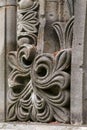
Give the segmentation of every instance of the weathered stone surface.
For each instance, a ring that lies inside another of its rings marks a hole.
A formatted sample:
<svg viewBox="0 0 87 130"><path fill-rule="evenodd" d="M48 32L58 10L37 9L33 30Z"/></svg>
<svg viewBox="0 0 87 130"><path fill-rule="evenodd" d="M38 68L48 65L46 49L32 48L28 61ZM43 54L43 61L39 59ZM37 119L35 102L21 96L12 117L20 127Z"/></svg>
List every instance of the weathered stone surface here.
<svg viewBox="0 0 87 130"><path fill-rule="evenodd" d="M10 0L5 1L7 0L2 0L4 1L0 1L0 21L1 19L0 24L0 121L1 121L5 120L6 116L6 110L7 106L6 104L7 100L6 102L7 94L6 95L7 90L7 71L6 69L8 68L7 61L7 53L10 49L11 50L16 47L16 43L15 45L16 41L16 13L13 12L16 12L16 1L14 0L8 1Z"/></svg>
<svg viewBox="0 0 87 130"><path fill-rule="evenodd" d="M72 48L72 56L71 73L71 122L77 124L87 123L87 99L86 101L87 93L87 26L87 1L85 0L76 0L75 7L75 16L74 33L74 38Z"/></svg>
<svg viewBox="0 0 87 130"><path fill-rule="evenodd" d="M16 23L17 19L16 21L17 16L16 11L17 13L17 8L14 4L14 6L6 6L6 21L5 19L6 23L6 31L5 29L6 33L6 52L7 50L6 54L7 53L11 50L16 50L17 40L17 36L16 38L17 34L16 36L17 32L16 29L17 31Z"/></svg>
<svg viewBox="0 0 87 130"><path fill-rule="evenodd" d="M8 60L9 65L11 69L11 73L9 74L8 83L9 87L8 96L8 121L12 121L16 120L23 121L27 121L48 122L56 121L66 123L70 121L70 73L71 57L72 37L72 29L74 20L73 13L74 12L70 13L71 5L73 9L73 4L69 2L70 8L67 7L68 3L64 0L44 0L46 1L38 0L33 1L31 0L27 0L24 4L24 0L20 0L18 8L18 21L17 25L18 29L17 34L18 39L18 43L17 50L13 51L14 47L7 41L7 46ZM9 30L9 23L8 24L8 39L11 32L12 32L11 27ZM11 52L9 48L13 47ZM67 9L69 13L65 13ZM65 14L67 15L67 19L65 18ZM10 18L13 18L10 13ZM12 21L12 19L9 20ZM14 31L15 33L15 28Z"/></svg>
<svg viewBox="0 0 87 130"><path fill-rule="evenodd" d="M25 130L23 129L30 130L87 130L87 127L85 126L76 126L64 125L60 125L54 124L56 125L45 124L31 123L21 123L23 124L19 123L0 123L0 130L5 130L3 129L8 130Z"/></svg>
<svg viewBox="0 0 87 130"><path fill-rule="evenodd" d="M0 7L3 7L7 5L7 6L11 5L12 6L16 5L18 3L14 0L0 0Z"/></svg>
<svg viewBox="0 0 87 130"><path fill-rule="evenodd" d="M17 28L16 23L17 22L16 17L17 19L17 13L16 15L17 9L16 0L8 0L6 1L5 10L5 35L4 33L5 37L5 78L6 76L5 81L5 112L7 112L7 93L6 95L8 88L8 77L10 69L8 66L8 52L12 50L16 50L16 46L17 36L16 38L17 30L16 32Z"/></svg>
<svg viewBox="0 0 87 130"><path fill-rule="evenodd" d="M17 4L17 0L6 0L6 3L8 7L9 5L12 6L16 6Z"/></svg>
<svg viewBox="0 0 87 130"><path fill-rule="evenodd" d="M74 0L54 0L39 1L37 0L34 1L30 0L26 1L26 3L22 0L19 2L18 19L18 45L16 50L16 40L17 42L16 35L17 31L16 30L16 0L8 0L0 3L0 7L6 4L6 8L2 7L0 10L1 15L0 16L1 20L0 34L2 43L0 47L1 56L0 59L1 63L0 64L2 69L0 72L2 76L0 82L2 85L0 97L1 95L1 101L2 107L0 108L3 113L4 107L6 112L7 105L6 96L8 84L10 88L8 94L9 107L8 110L9 120L16 120L25 121L29 120L43 122L48 122L56 120L64 123L69 122L70 116L69 117L70 109L69 103L70 95L70 91L71 93L71 122L77 124L87 123L87 109L86 111L87 105L86 99L87 91L87 62L86 57L87 59L87 47L86 43L87 39L86 16L86 0L82 1L83 0L77 0L75 4L75 16L74 37L73 48L72 45L72 36L73 31L72 29L74 21ZM71 92L70 90L70 72L72 70L71 83ZM70 69L71 53L71 49L72 47L72 65ZM8 69L8 59L9 61L9 66L12 68ZM9 72L11 72L8 79ZM5 93L5 99L4 96L4 91ZM5 107L3 106L5 102ZM8 53L9 55L9 59L8 58ZM7 78L9 81L8 83Z"/></svg>
<svg viewBox="0 0 87 130"><path fill-rule="evenodd" d="M4 106L5 100L5 8L3 7L4 8L0 8L0 20L1 18L0 23L0 121L3 121L4 120L5 110L4 112L5 108Z"/></svg>

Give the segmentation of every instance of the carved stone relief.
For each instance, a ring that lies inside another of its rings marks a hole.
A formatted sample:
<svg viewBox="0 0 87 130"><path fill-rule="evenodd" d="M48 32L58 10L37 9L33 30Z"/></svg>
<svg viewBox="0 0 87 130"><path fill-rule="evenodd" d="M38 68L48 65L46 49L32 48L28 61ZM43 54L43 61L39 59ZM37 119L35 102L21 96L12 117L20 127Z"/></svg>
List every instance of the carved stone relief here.
<svg viewBox="0 0 87 130"><path fill-rule="evenodd" d="M45 1L39 0L22 0L18 2L19 6L18 5L17 34L18 41L17 44L17 51L13 51L9 52L8 56L9 64L11 71L8 80L9 87L8 94L8 120L11 121L19 120L20 121L28 121L49 122L56 121L64 123L69 123L70 113L70 78L71 58L73 31L72 27L74 22L74 0L43 0Z"/></svg>

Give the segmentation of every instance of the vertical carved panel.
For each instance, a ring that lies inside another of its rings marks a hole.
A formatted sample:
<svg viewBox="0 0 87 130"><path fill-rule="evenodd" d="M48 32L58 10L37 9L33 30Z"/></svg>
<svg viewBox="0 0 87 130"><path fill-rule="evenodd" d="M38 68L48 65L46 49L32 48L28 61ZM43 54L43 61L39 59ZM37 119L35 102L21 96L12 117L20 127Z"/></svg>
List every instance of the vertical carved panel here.
<svg viewBox="0 0 87 130"><path fill-rule="evenodd" d="M9 64L12 70L9 76L8 82L9 86L8 97L8 120L15 120L26 121L31 120L29 121L47 122L56 121L65 123L69 123L70 113L70 106L69 108L70 102L70 70L71 58L72 36L72 29L74 20L73 13L73 1L59 0L44 0L46 1L38 0L26 0L26 2L23 0L19 1L18 14L18 23L17 25L18 29L17 33L18 33L17 51L13 51L9 52L8 56Z"/></svg>

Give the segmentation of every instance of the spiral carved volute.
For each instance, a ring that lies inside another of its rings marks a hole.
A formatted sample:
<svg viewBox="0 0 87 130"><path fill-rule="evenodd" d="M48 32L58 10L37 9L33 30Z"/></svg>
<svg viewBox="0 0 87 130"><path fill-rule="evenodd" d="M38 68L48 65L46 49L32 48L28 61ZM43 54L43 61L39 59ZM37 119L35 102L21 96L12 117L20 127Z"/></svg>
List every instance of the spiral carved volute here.
<svg viewBox="0 0 87 130"><path fill-rule="evenodd" d="M17 49L18 50L9 52L8 57L9 62L9 66L11 69L8 80L9 89L8 92L8 120L11 121L17 121L15 120L24 121L29 121L42 122L44 123L56 121L64 123L69 123L70 113L70 76L72 45L72 41L73 31L72 29L74 21L73 11L73 0L64 0L62 1L66 4L60 4L62 0L54 0L56 1L48 0L42 2L42 0L20 0L22 1L18 1L18 5L17 34L17 39L18 37L17 45ZM62 16L59 15L59 11L58 9L58 14L56 14L55 20L51 19L52 15L52 10L47 8L50 2L50 6L56 6L55 1L56 2L61 12L61 6L64 7L65 11L60 13L65 13L67 9L67 19L62 19Z"/></svg>

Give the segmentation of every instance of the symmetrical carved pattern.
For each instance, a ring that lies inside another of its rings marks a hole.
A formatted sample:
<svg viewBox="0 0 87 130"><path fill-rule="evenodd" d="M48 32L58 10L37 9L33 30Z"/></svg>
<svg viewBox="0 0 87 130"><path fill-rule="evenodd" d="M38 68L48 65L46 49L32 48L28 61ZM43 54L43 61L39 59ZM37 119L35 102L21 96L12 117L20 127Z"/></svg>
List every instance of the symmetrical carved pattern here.
<svg viewBox="0 0 87 130"><path fill-rule="evenodd" d="M39 23L38 18L38 10L37 12L39 5L39 3L37 1L33 2L31 1L33 0L27 0L26 2L22 0L19 2L18 16L17 23L17 31L18 41L18 45L21 45L25 40L25 44L27 42L30 44L34 44L36 45L37 38L37 34L38 32L37 27Z"/></svg>
<svg viewBox="0 0 87 130"><path fill-rule="evenodd" d="M53 23L53 27L55 30L57 34L58 38L58 42L60 46L60 49L71 48L72 46L72 41L73 31L73 27L72 29L74 22L74 16L72 16L65 26L65 29L64 26L62 27L61 23L57 22Z"/></svg>
<svg viewBox="0 0 87 130"><path fill-rule="evenodd" d="M11 52L9 55L10 66L13 70L10 75L9 80L9 85L11 88L9 91L9 110L8 110L10 117L8 117L12 120L14 120L18 119L22 121L25 121L30 119L34 121L47 122L53 121L54 119L60 122L68 122L69 120L69 112L68 108L69 104L69 95L70 75L69 73L70 69L70 62L71 52L72 51L68 50L61 51L54 56L53 55L48 53L44 54L37 55L35 59L34 60L35 54L35 48L32 48L32 46L25 44L24 46L20 47L18 51L16 52ZM32 59L31 60L31 61L28 60Z"/></svg>
<svg viewBox="0 0 87 130"><path fill-rule="evenodd" d="M18 20L18 46L17 51L11 51L8 55L9 65L11 69L11 72L8 79L8 83L10 88L8 92L8 120L14 121L15 120L26 121L31 120L29 121L47 122L56 121L66 123L70 122L69 121L69 116L70 94L69 89L70 91L70 74L71 56L72 38L72 30L74 19L73 15L67 23L62 23L59 21L54 21L51 26L53 28L57 35L58 43L59 47L60 47L58 51L53 53L43 53L43 49L38 53L39 49L37 48L45 45L43 44L44 36L44 28L45 24L41 26L41 22L43 23L45 19L45 17L42 9L41 16L39 16L39 7L40 0L39 1L35 0L34 2L31 0L27 0L25 5L23 4L23 0L21 0L19 3ZM39 24L39 17L41 18L40 25L39 27ZM37 42L41 42L41 45L40 44L40 43Z"/></svg>

